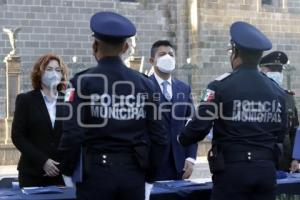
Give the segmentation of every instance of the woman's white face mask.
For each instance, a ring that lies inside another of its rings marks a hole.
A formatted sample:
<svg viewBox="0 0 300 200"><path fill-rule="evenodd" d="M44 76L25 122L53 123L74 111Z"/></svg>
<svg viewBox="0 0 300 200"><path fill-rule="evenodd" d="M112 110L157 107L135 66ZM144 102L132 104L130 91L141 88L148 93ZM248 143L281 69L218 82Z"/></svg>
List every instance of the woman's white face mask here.
<svg viewBox="0 0 300 200"><path fill-rule="evenodd" d="M55 60L50 60L50 61L47 67L46 68L44 73L41 78L41 81L44 86L49 89L56 89L57 85L61 82L62 78L62 71L60 67L58 62Z"/></svg>
<svg viewBox="0 0 300 200"><path fill-rule="evenodd" d="M266 75L270 78L272 79L281 86L283 85L283 74L279 72L267 72Z"/></svg>
<svg viewBox="0 0 300 200"><path fill-rule="evenodd" d="M175 67L175 58L171 56L168 54L167 54L163 56L158 58L157 60L157 64L156 64L159 70L164 73L170 73L174 71Z"/></svg>
<svg viewBox="0 0 300 200"><path fill-rule="evenodd" d="M45 72L42 77L42 82L47 88L51 89L56 88L59 83L61 82L62 76L61 72L51 71L45 71Z"/></svg>

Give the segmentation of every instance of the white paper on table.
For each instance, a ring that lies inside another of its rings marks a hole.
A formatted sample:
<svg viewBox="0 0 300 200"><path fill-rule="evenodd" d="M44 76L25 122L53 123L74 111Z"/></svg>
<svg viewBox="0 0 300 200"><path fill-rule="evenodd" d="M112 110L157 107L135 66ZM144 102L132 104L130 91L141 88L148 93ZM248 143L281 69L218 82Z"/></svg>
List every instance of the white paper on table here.
<svg viewBox="0 0 300 200"><path fill-rule="evenodd" d="M151 191L153 187L153 184L147 183L146 181L145 186L145 200L149 200L150 198Z"/></svg>
<svg viewBox="0 0 300 200"><path fill-rule="evenodd" d="M190 179L190 181L193 181L191 182L202 184L212 182L212 179L210 178L199 178L197 179Z"/></svg>

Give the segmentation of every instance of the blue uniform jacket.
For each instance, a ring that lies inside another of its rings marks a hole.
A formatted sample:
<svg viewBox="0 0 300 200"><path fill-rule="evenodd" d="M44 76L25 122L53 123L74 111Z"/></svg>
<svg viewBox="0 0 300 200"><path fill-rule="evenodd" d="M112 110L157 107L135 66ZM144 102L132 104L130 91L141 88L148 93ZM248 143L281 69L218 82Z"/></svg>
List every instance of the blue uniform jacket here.
<svg viewBox="0 0 300 200"><path fill-rule="evenodd" d="M187 145L203 140L213 126L213 142L220 144L225 151L233 148L239 151L254 149L268 149L273 150L277 142L282 142L287 123L285 108L285 92L272 80L259 71L255 65L242 65L232 72L221 76L209 84L202 97L202 101L198 108L197 115L193 120L189 122L185 129L179 137L180 144Z"/></svg>
<svg viewBox="0 0 300 200"><path fill-rule="evenodd" d="M150 168L155 168L159 165L166 148L166 128L164 122L156 117L156 108L159 102L155 102L153 98L154 88L152 82L145 76L131 69L127 68L119 57L107 57L100 60L97 66L89 69L75 76L71 81L75 90L74 97L66 100L71 105L72 111L71 119L64 121L63 128L63 134L59 148L62 158L61 164L63 173L67 175L72 175L77 162L81 146L87 149L92 149L100 153L135 153L135 146L141 146L150 147L149 151L140 154L150 154ZM137 155L143 158L147 159L147 155ZM150 137L150 144L147 143L147 137ZM67 95L67 98L71 95Z"/></svg>

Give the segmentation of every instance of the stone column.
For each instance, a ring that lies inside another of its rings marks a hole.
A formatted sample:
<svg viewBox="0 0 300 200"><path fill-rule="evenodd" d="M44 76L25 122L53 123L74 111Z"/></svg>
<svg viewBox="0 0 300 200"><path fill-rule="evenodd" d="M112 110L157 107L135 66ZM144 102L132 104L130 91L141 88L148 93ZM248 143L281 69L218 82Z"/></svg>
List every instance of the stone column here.
<svg viewBox="0 0 300 200"><path fill-rule="evenodd" d="M17 94L20 92L20 78L21 60L19 56L7 56L4 61L6 65L6 108L5 129L5 135L1 137L1 143L7 144L11 144L11 126L15 108L15 102Z"/></svg>
<svg viewBox="0 0 300 200"><path fill-rule="evenodd" d="M188 57L189 49L189 45L188 24L188 12L189 14L188 8L188 4L187 0L176 0L176 6L177 4L176 11L176 32L175 30L176 36L176 44L177 48L176 50L177 62L178 68L179 68L186 64L186 60ZM182 70L179 70L177 74L179 78L183 78L180 75Z"/></svg>

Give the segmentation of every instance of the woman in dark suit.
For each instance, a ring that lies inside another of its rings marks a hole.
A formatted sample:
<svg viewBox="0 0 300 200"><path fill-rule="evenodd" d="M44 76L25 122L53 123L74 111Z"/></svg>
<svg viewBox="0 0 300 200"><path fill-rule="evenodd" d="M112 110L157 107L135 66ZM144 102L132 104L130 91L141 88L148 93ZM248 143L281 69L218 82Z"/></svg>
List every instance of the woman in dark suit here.
<svg viewBox="0 0 300 200"><path fill-rule="evenodd" d="M18 165L20 187L36 186L59 185L64 185L62 177L59 168L59 159L57 149L62 132L62 121L57 119L62 116L62 106L58 103L63 101L63 96L60 92L64 87L63 83L67 77L67 68L61 59L57 56L53 54L46 54L38 59L33 68L31 76L33 90L26 93L19 94L16 99L16 104L12 128L12 140L17 149L22 153Z"/></svg>

